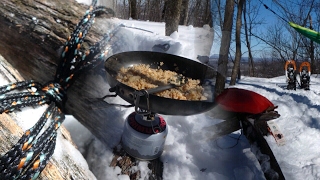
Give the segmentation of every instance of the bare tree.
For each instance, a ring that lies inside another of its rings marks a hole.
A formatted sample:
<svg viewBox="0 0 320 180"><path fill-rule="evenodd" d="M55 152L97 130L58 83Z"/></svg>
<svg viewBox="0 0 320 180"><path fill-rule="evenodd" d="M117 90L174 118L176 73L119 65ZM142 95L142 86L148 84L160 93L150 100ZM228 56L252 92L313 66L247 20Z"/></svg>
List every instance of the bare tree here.
<svg viewBox="0 0 320 180"><path fill-rule="evenodd" d="M188 14L189 6L189 0L182 0L182 4L180 18L180 23L178 24L183 25L187 25L188 16L189 12Z"/></svg>
<svg viewBox="0 0 320 180"><path fill-rule="evenodd" d="M179 21L178 21L180 25L186 25L190 24L196 27L201 27L205 24L212 24L211 22L212 18L210 14L210 0L173 0L175 1L165 0L113 0L115 4L116 8L116 16L125 19L131 17L134 19L148 20L158 22L165 21L165 12L167 7L165 2L176 4L179 6L174 6L171 13L179 13L180 15ZM211 0L212 1L221 1L219 0ZM172 19L174 17L168 17Z"/></svg>
<svg viewBox="0 0 320 180"><path fill-rule="evenodd" d="M311 67L311 72L315 72L316 67L315 66L315 60L314 56L315 52L314 53L315 48L313 42L314 41L310 41L310 45L308 49L310 55ZM311 15L309 13L309 17L310 29L312 29L313 31L312 20Z"/></svg>
<svg viewBox="0 0 320 180"><path fill-rule="evenodd" d="M201 11L200 8L201 10L201 0L191 0L190 5L189 13L190 15L188 21L189 23L195 25L198 21L199 23L199 15Z"/></svg>
<svg viewBox="0 0 320 180"><path fill-rule="evenodd" d="M142 0L136 0L136 19L141 19L142 15L143 15Z"/></svg>
<svg viewBox="0 0 320 180"><path fill-rule="evenodd" d="M253 0L247 0L244 2L243 9L244 31L245 39L244 44L246 45L248 52L248 75L251 76L255 76L255 72L254 59L253 55L254 51L253 49L254 47L259 45L261 41L256 42L258 43L253 44L251 43L252 31L262 24L263 22L263 18L259 18L258 15L260 11L261 3L254 3L257 1Z"/></svg>
<svg viewBox="0 0 320 180"><path fill-rule="evenodd" d="M166 36L170 36L174 31L178 31L179 22L181 6L182 2L182 0L168 0L166 1L165 2L165 34Z"/></svg>
<svg viewBox="0 0 320 180"><path fill-rule="evenodd" d="M203 22L204 24L208 24L211 25L212 23L212 18L210 10L210 0L205 0L204 13L202 16L203 18Z"/></svg>
<svg viewBox="0 0 320 180"><path fill-rule="evenodd" d="M142 19L146 20L145 19L145 16L149 14L150 0L146 0L145 2L144 0L144 14L143 12L144 15Z"/></svg>
<svg viewBox="0 0 320 180"><path fill-rule="evenodd" d="M187 24L191 24L195 26L202 26L205 24L212 24L211 21L210 4L210 0L190 0L189 3L189 7L188 11L189 17L188 15L188 20Z"/></svg>
<svg viewBox="0 0 320 180"><path fill-rule="evenodd" d="M162 21L161 20L161 16L164 4L164 0L155 0L151 1L151 4L149 16L151 17L150 20L158 22Z"/></svg>
<svg viewBox="0 0 320 180"><path fill-rule="evenodd" d="M244 26L245 32L244 30L245 34L246 44L248 50L249 60L248 58L249 70L249 76L254 76L254 67L253 58L251 50L251 45L249 39L248 27L246 13L246 2L244 3L243 12Z"/></svg>
<svg viewBox="0 0 320 180"><path fill-rule="evenodd" d="M128 18L129 14L130 14L129 9L129 3L128 1L130 0L120 0L116 6L118 8L114 11L116 11L116 15L117 17L125 19Z"/></svg>
<svg viewBox="0 0 320 180"><path fill-rule="evenodd" d="M222 31L223 25L223 15L222 11L223 13L221 2L221 0L213 0L215 3L217 7L218 11L217 14L218 12L218 17L219 23L218 23L221 28Z"/></svg>
<svg viewBox="0 0 320 180"><path fill-rule="evenodd" d="M306 27L310 13L315 10L315 0L298 0L293 3L288 1L280 0L273 1L276 5L274 11L279 18L280 21L273 26L269 28L267 33L261 36L268 44L272 46L272 50L278 52L278 56L284 61L288 59L293 59L299 61L299 59L304 60L310 58L310 51L306 50L308 46L310 49L310 40L298 33L292 28L288 26L287 21L294 22L302 26Z"/></svg>
<svg viewBox="0 0 320 180"><path fill-rule="evenodd" d="M134 19L137 19L137 5L136 7L137 3L137 0L129 0L129 7L130 13L130 17Z"/></svg>
<svg viewBox="0 0 320 180"><path fill-rule="evenodd" d="M241 52L241 35L242 17L243 5L245 2L245 0L238 0L237 6L238 10L237 12L236 29L236 51L234 65L232 71L230 83L230 85L235 85L237 76L238 74L240 77L240 63L242 55Z"/></svg>
<svg viewBox="0 0 320 180"><path fill-rule="evenodd" d="M225 87L226 76L227 72L228 54L230 46L232 27L233 22L234 4L234 0L226 0L225 10L223 26L222 31L222 36L220 49L219 56L217 74L215 86L215 96L219 95L224 89Z"/></svg>

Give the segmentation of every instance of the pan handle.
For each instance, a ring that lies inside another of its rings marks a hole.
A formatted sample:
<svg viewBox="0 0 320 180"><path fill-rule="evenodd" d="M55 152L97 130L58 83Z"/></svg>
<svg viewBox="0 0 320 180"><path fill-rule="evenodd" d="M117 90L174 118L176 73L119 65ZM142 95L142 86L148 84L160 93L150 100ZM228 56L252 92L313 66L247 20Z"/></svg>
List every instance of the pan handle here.
<svg viewBox="0 0 320 180"><path fill-rule="evenodd" d="M103 99L111 97L115 97L118 95L116 94L111 94L109 95L105 95L104 97L100 98L89 98L85 99L86 104L89 109L102 109L107 108L111 106L115 106L129 108L134 106L131 104L127 104L129 105L124 104L110 103Z"/></svg>
<svg viewBox="0 0 320 180"><path fill-rule="evenodd" d="M146 90L144 89L140 90L136 90L134 93L134 98L135 110L138 114L145 115L149 114L151 113L150 109L149 94L153 94L166 90L177 87L179 86L175 84L167 84L169 85L158 86L158 87ZM140 99L143 97L146 98L146 105L147 109L143 109L139 108ZM179 84L182 85L182 84L183 83Z"/></svg>

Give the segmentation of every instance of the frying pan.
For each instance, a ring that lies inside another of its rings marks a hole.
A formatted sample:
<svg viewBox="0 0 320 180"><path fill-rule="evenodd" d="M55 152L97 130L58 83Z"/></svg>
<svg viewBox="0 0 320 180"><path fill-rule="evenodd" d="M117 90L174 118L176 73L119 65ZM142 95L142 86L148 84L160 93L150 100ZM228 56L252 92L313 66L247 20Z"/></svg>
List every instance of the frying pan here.
<svg viewBox="0 0 320 180"><path fill-rule="evenodd" d="M213 79L215 76L215 71L210 67L204 64L179 56L159 52L143 51L131 51L129 52L124 52L110 56L106 61L105 65L107 80L110 86L110 91L113 91L123 99L129 103L135 105L136 109L142 109L148 112L164 114L165 115L191 115L201 113L211 109L216 105L213 98L213 87L206 88L205 94L208 100L202 101L197 101L179 100L157 96L152 94L144 94L147 96L136 96L137 90L122 83L115 78L122 67L126 68L138 64L145 64L150 65L150 68L160 68L164 70L171 70L190 78L195 79L199 79L201 83L200 84L204 86L207 79ZM161 62L163 65L159 66Z"/></svg>

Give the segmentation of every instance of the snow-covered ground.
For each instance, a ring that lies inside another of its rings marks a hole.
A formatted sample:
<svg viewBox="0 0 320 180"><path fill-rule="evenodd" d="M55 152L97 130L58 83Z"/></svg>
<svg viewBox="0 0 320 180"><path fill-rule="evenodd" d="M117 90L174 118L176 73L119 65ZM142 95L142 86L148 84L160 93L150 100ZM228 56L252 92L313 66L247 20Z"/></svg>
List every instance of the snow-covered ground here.
<svg viewBox="0 0 320 180"><path fill-rule="evenodd" d="M213 133L205 129L218 121L202 114L190 116L164 116L170 128L161 159L164 163L163 179L247 179L249 180L264 179L260 166L250 149L250 145L244 136L237 140L240 135L240 131L222 137L216 140L208 140ZM278 86L284 83L285 79L284 76L268 79L263 78L243 77L235 87L241 88L254 91L266 97L276 105L278 105L278 111L281 116L275 120L280 127L285 137L286 143L284 146L278 146L271 135L266 138L286 178L292 180L299 180L303 179L312 180L320 179L320 115L320 79L314 75L311 78L311 91L306 91L299 89L295 91L291 90L286 90ZM112 150L105 146L91 135L92 134L80 124L71 116L67 116L64 124L70 131L81 151L89 148L85 145L94 138L94 140L91 146L93 154L87 156L92 159L87 159L88 163L100 168L92 169L98 179L130 179L126 175L118 176L120 169L109 167L112 157ZM22 118L21 125L27 128L32 126L38 119L44 110L44 106L34 109L28 108L16 113ZM150 171L147 167L147 163L141 161L137 168L141 170L144 176L140 179L145 179ZM62 147L67 147L58 143L54 156L58 157ZM77 157L80 163L84 163L82 158L78 153ZM5 83L4 79L0 79L1 84ZM128 114L133 110L128 109ZM22 122L27 122L24 126Z"/></svg>
<svg viewBox="0 0 320 180"><path fill-rule="evenodd" d="M237 139L240 135L239 131L233 133L215 140L208 140L213 132L208 131L206 127L219 122L203 114L185 117L181 116L164 116L170 128L168 136L165 145L165 150L161 158L164 163L164 179L263 179L261 168L254 155L250 150L250 145L244 136L240 137L239 142ZM266 138L278 161L286 179L294 179L298 180L303 178L312 180L320 178L320 154L319 150L320 144L319 140L320 132L320 120L319 116L320 110L319 106L320 100L320 81L316 76L312 76L311 81L311 91L300 90L294 91L286 90L280 87L285 81L284 76L268 79L261 78L243 77L235 87L241 88L254 91L266 97L275 104L279 106L278 111L281 116L275 120L280 127L285 137L286 143L284 146L277 146L272 136ZM88 161L95 162L95 166L100 166L98 173L107 179L117 178L120 171L118 168L114 169L109 167L112 157L111 149L106 148L105 152L99 153L99 156L94 155L90 156L95 158ZM70 130L85 132L84 129L77 129L82 125L78 125L74 119L68 119L65 123ZM146 177L149 171L146 165L142 162L139 168L145 171ZM96 140L94 143L95 149L102 149L104 146ZM76 140L81 148L85 143L80 136L81 140ZM126 175L120 178L127 179ZM133 110L127 110L129 114ZM100 167L105 165L105 169Z"/></svg>
<svg viewBox="0 0 320 180"><path fill-rule="evenodd" d="M250 150L250 145L245 137L240 135L240 130L216 140L208 140L213 133L205 128L220 122L203 114L190 116L164 116L169 126L169 133L165 145L165 150L161 157L164 164L163 179L170 179L253 179L265 179L254 154ZM279 77L270 79L243 77L235 87L254 91L266 97L275 104L279 106L278 110L281 117L275 120L284 134L287 144L283 146L277 146L272 136L266 137L281 167L286 179L320 179L320 143L319 139L320 131L319 105L320 101L320 80L312 75L311 82L311 91L300 90L294 91L285 90L277 85L285 84L285 77ZM130 20L112 19L107 23L124 23L126 26L140 28L154 32L153 34L144 31L127 28L120 33L127 36L125 46L121 47L121 42L118 52L128 48L128 43L131 50L144 50L151 46L150 41L159 43L168 42L174 47L172 51L166 52L183 56L196 60L197 55L209 55L210 40L201 38L212 31L205 28L196 28L189 26L180 26L179 31L168 37L164 37L164 23L160 23ZM126 175L118 176L120 168L112 168L108 166L112 159L112 148L103 146L99 141L93 140L93 153L88 160L89 165L97 168L92 168L98 179L129 179ZM139 166L132 169L134 172L137 168L142 171L142 180L149 176L150 171L145 162L140 162ZM86 132L84 129L76 128L76 121L71 118L64 123L72 131ZM76 140L81 150L87 144L81 136ZM134 109L117 109L124 112L123 121ZM119 144L118 139L111 140L110 144ZM84 136L91 141L92 137ZM113 127L118 130L122 127ZM220 47L213 47L214 50ZM112 133L114 130L109 129Z"/></svg>
<svg viewBox="0 0 320 180"><path fill-rule="evenodd" d="M245 137L238 131L214 140L208 140L213 133L206 129L206 128L220 121L212 119L204 114L189 116L164 116L169 126L169 133L165 145L165 150L160 159L164 162L164 168L163 179L215 179L219 180L224 179L255 180L264 178L260 165L257 161L255 156L250 149L250 145ZM320 179L320 115L320 79L315 76L311 77L311 90L307 91L299 89L295 91L291 90L286 90L280 87L285 81L285 76L268 79L263 78L243 77L235 87L246 89L256 92L266 97L278 107L278 111L281 116L274 121L279 125L281 130L285 137L286 144L282 146L278 146L271 135L266 138L283 172L286 179L295 180L299 180L303 179L314 180ZM120 169L108 167L112 158L112 150L106 147L96 140L93 143L96 149L106 148L104 152L99 151L99 156L91 155L95 158L88 161L94 162L96 167L100 167L98 171L92 170L101 179L129 179L128 175L119 177ZM81 128L79 124L77 126L76 120L70 118L65 123L69 129L85 131L74 127ZM149 170L146 163L142 161L138 168L144 171L145 176L140 179L148 177ZM86 142L76 140L80 145ZM133 112L129 108L128 113Z"/></svg>
<svg viewBox="0 0 320 180"><path fill-rule="evenodd" d="M165 150L161 157L164 164L163 179L265 179L254 154L250 150L250 145L244 136L240 136L240 130L216 140L209 140L211 132L205 128L221 121L209 118L205 113L191 116L164 116L169 126L169 133L165 145ZM285 146L277 146L272 136L266 137L282 169L286 179L320 179L320 142L317 137L320 136L320 120L319 116L320 90L319 91L320 81L314 75L311 79L311 91L298 90L294 91L285 90L276 85L285 83L285 77L279 77L270 79L243 77L235 87L242 88L254 91L266 97L275 104L279 106L278 110L281 117L275 120L284 134L287 142ZM131 50L145 50L154 44L161 44L167 41L172 47L166 52L197 60L198 55L205 56L218 52L219 48L215 42L211 49L213 31L206 26L202 28L197 28L190 26L179 26L179 32L175 32L169 37L164 36L164 23L132 20L124 20L115 18L106 22L118 24L122 23L129 27L141 28L154 33L127 28L120 33L126 36L124 46L120 46L118 51ZM94 139L92 152L99 152L99 156L93 154L88 161L89 165L100 168L92 168L98 179L128 179L128 176L118 176L120 168L109 168L112 157L112 147L105 147L98 141ZM141 179L145 179L151 171L147 168L147 163L141 162L138 167L142 172ZM85 130L74 128L76 121L71 118L64 123L72 131L86 132ZM81 150L86 144L81 136L76 140ZM134 109L118 109L124 111L123 121ZM89 141L93 139L85 136ZM110 142L111 145L119 142Z"/></svg>
<svg viewBox="0 0 320 180"><path fill-rule="evenodd" d="M297 91L285 90L276 85L283 85L285 81L285 76L269 79L245 77L240 81L236 87L254 91L266 97L275 104L279 106L278 111L281 116L275 120L280 127L285 137L286 143L284 146L277 146L274 140L271 136L266 137L266 138L278 161L286 179L320 179L320 150L319 152L320 143L319 139L320 135L320 88L319 90L320 80L318 76L314 75L311 78L311 82L310 91L308 91L297 89Z"/></svg>
<svg viewBox="0 0 320 180"><path fill-rule="evenodd" d="M166 120L169 127L169 132L165 143L164 152L160 158L164 165L163 179L167 180L176 179L191 179L226 180L230 179L247 180L264 179L260 165L251 151L247 139L238 131L211 141L209 136L215 133L205 128L222 121L210 118L207 114L199 114L190 116L163 116ZM295 180L308 179L312 180L320 179L320 103L320 78L312 75L310 91L298 90L294 91L286 90L277 85L285 83L284 76L268 79L260 78L244 77L237 83L236 87L254 91L266 97L278 107L278 111L281 116L275 120L280 127L286 139L286 144L278 147L271 135L266 138L278 161L286 179ZM153 46L149 43L160 44L167 42L173 47L166 52L183 56L196 60L198 55L203 56L211 55L212 32L206 25L202 28L197 28L190 26L180 26L179 31L168 37L164 36L164 23L146 22L130 20L113 19L105 22L117 24L123 23L127 26L145 29L154 33L127 28L121 32L127 36L125 45L112 53L127 50L144 50ZM72 117L68 115L63 125L67 127L81 152L87 150L87 163L80 154L74 155L84 167L88 163L97 179L130 179L125 175L120 175L120 167L113 168L108 166L113 158L112 148L99 142L95 137ZM45 108L41 107L36 109L28 108L16 113L21 116L21 124L25 129L29 128L38 120ZM142 161L131 171L141 170L141 179L146 179L151 173L146 162ZM134 109L115 109L123 112L123 124L126 117ZM54 156L58 156L64 146L58 143ZM110 144L118 144L119 139L110 139ZM0 84L6 84L4 80L0 79ZM109 127L116 129L122 129L122 127ZM212 47L216 52L219 47ZM112 128L105 130L114 132ZM139 46L145 42L145 46Z"/></svg>

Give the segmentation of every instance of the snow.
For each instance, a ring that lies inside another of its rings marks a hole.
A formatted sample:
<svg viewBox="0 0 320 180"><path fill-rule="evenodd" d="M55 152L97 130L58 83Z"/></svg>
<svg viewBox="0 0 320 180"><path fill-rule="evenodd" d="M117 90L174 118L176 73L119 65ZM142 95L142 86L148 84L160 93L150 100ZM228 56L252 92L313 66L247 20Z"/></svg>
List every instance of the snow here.
<svg viewBox="0 0 320 180"><path fill-rule="evenodd" d="M166 120L169 127L169 132L165 144L164 152L160 158L164 165L163 174L163 180L180 179L192 179L225 180L231 179L242 180L255 180L264 179L262 169L268 169L268 164L260 165L257 160L256 155L262 158L269 158L259 154L254 154L255 147L250 145L246 138L242 135L240 130L214 140L209 138L214 134L209 127L222 121L212 118L205 113L191 116L170 116L162 115ZM283 146L278 146L272 136L265 137L271 148L286 178L292 180L311 179L320 179L320 93L320 78L312 74L310 92L299 89L295 91L282 89L279 85L285 84L285 76L267 79L242 76L241 80L234 87L250 90L258 93L266 97L273 103L278 106L278 111L281 116L275 120L285 137L287 143ZM172 47L166 52L197 60L197 56L208 56L213 53L211 49L213 34L211 29L206 26L199 28L191 26L179 26L179 31L174 33L170 36L164 36L164 23L159 23L147 21L127 20L114 18L98 26L108 26L122 23L129 27L134 27L152 31L153 33L130 28L122 28L118 34L125 36L126 42L112 53L131 50L145 50L156 44L169 43ZM74 153L74 159L85 168L89 167L98 179L115 179L126 180L130 178L126 175L119 175L121 171L120 167L113 168L109 166L113 157L112 149L114 145L119 144L122 126L127 116L131 113L133 109L114 108L114 111L121 111L123 116L121 126L116 124L105 131L115 132L119 137L115 138L109 138L109 144L103 144L96 138L72 116L67 115L63 124L70 132L72 137L81 153L86 153L86 162L80 153ZM21 126L25 130L31 127L40 117L45 107L25 108L20 112L16 112ZM141 179L147 179L151 172L146 161L140 161L137 166L132 167L131 172L141 170ZM59 158L61 150L74 147L61 142L57 144L54 156ZM219 43L215 42L212 49L219 50ZM7 84L6 80L2 78L0 84Z"/></svg>
<svg viewBox="0 0 320 180"><path fill-rule="evenodd" d="M208 127L222 121L210 117L204 113L190 116L168 116L162 115L168 123L169 131L165 144L165 149L161 159L164 164L163 179L252 179L264 179L263 170L269 170L269 164L265 163L261 166L257 160L257 156L261 159L268 159L269 157L258 153L254 146L251 146L245 137L240 135L240 130L212 141L209 137L214 134ZM286 139L286 145L278 146L272 136L265 137L281 167L286 179L320 179L320 154L318 150L320 146L318 139L320 132L319 106L320 100L320 80L314 75L311 79L311 91L298 90L290 91L277 86L285 83L285 76L270 79L247 77L242 77L235 87L246 89L256 92L266 97L277 106L281 116L275 120L280 127ZM136 29L122 28L120 34L125 36L126 43L113 53L122 52L129 44L131 50L147 50L155 42L159 43L168 42L175 48L167 53L177 54L195 60L198 55L209 55L211 46L209 40L204 38L209 33L213 32L206 26L199 28L188 26L179 26L179 31L174 33L169 37L164 35L164 23L149 22L133 20L124 20L115 18L106 23L122 23L129 27L141 28L154 33L150 33ZM101 143L94 137L91 156L87 157L88 163L97 179L129 179L124 175L119 176L120 168L109 168L112 157L112 145L119 143L119 138L109 138L109 146ZM146 162L142 161L138 165L133 167L132 171L139 169L144 180L150 173ZM131 113L133 109L114 108L122 112L123 120ZM116 126L105 131L118 132L120 137L122 127ZM76 119L71 126L76 127ZM87 144L81 141L76 143ZM215 45L214 49L220 49Z"/></svg>
<svg viewBox="0 0 320 180"><path fill-rule="evenodd" d="M121 42L117 41L118 49L113 49L113 53L118 52L128 51L143 50L147 50L151 51L154 46L158 45L169 44L170 48L166 52L168 53L190 58L190 59L197 60L197 56L209 56L214 52L211 52L212 43L213 35L213 30L204 25L204 27L180 26L179 27L178 31L173 32L170 36L165 36L165 23L159 22L144 21L132 20L126 20L115 18L113 18L107 21L97 19L94 26L98 26L98 28L105 32L107 29L112 30L116 25L122 24L126 26L125 28L121 28L119 31L114 34L115 39L121 40ZM140 28L144 30L136 29Z"/></svg>
<svg viewBox="0 0 320 180"><path fill-rule="evenodd" d="M293 91L284 90L274 84L277 83L284 83L284 77L280 77L271 79L271 82L267 82L263 79L258 79L262 82L257 84L257 78L244 77L243 81L251 82L254 81L256 82L247 84L240 82L237 87L255 91L266 97L274 103L279 106L278 111L281 115L276 121L284 134L287 142L285 146L277 146L271 136L266 138L276 157L287 179L300 179L303 177L307 179L320 179L319 148L320 144L318 140L319 136L320 123L319 114L319 83L319 79L314 74L311 78L311 91L305 91L301 90Z"/></svg>

